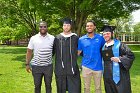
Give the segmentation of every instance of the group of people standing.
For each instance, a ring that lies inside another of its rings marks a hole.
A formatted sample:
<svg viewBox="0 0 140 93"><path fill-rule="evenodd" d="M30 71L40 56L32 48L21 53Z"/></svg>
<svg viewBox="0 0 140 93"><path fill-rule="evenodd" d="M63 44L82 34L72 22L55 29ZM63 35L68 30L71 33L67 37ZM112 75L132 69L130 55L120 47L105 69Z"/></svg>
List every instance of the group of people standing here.
<svg viewBox="0 0 140 93"><path fill-rule="evenodd" d="M41 93L41 89L42 79L44 77L45 86L46 90L46 93L52 93L52 89L51 85L53 73L52 56L53 58L53 54L55 58L55 63L54 69L57 89L57 93L66 93L67 90L68 92L69 93L81 93L81 81L79 68L77 62L77 60L78 56L82 56L82 60L81 64L82 68L82 75L84 83L84 93L90 93L90 87L92 78L93 78L95 87L95 93L102 93L101 89L101 85L102 73L103 75L104 82L105 88L105 92L108 93L131 93L131 88L129 70L130 69L134 59L134 55L128 47L124 44L119 41L120 40L113 39L113 34L114 28L111 26L104 26L102 29L103 35L95 33L96 25L96 24L93 20L87 21L86 26L86 28L87 34L79 38L78 37L74 32L73 34L71 30L73 21L67 18L63 20L63 32L58 35L55 37L49 34L47 28L47 23L43 21L40 22L39 27L39 33L31 37L27 48L26 61L26 68L27 72L32 72L33 77L34 79L35 93ZM110 57L109 60L105 58Z"/></svg>

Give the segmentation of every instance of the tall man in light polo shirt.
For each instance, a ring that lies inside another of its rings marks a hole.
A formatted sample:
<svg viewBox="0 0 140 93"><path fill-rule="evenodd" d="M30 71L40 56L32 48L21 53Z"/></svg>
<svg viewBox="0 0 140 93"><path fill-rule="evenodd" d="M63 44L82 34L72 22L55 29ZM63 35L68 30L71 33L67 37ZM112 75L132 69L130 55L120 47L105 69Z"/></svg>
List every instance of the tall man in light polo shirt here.
<svg viewBox="0 0 140 93"><path fill-rule="evenodd" d="M49 34L48 35L47 28L47 23L43 21L41 21L39 25L39 33L31 37L31 38L28 45L26 57L26 69L28 73L29 71L29 74L32 70L32 74L34 79L35 91L35 93L41 93L41 89L42 79L44 75L44 80L46 89L46 93L52 93L51 90L52 90L51 86L52 78L53 69L52 62L52 53L54 38L54 36L53 36ZM32 52L33 54L33 59L32 56ZM31 69L30 67L31 64Z"/></svg>
<svg viewBox="0 0 140 93"><path fill-rule="evenodd" d="M86 26L87 34L79 38L78 45L78 54L79 56L81 52L83 53L82 64L82 74L84 82L84 93L90 93L90 87L91 79L93 76L94 80L95 88L95 93L101 93L101 85L102 69L102 64L101 53L101 49L105 42L102 36L98 34L97 34L94 32L96 28L96 26L95 22L91 20L86 23Z"/></svg>

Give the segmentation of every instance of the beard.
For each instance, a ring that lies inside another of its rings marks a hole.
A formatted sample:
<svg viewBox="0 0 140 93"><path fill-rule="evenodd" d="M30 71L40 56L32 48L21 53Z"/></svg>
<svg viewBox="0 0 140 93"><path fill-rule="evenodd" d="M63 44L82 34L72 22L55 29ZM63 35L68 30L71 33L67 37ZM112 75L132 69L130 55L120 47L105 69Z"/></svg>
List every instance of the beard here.
<svg viewBox="0 0 140 93"><path fill-rule="evenodd" d="M111 35L112 36L108 39L105 39L106 42L113 40L113 36Z"/></svg>
<svg viewBox="0 0 140 93"><path fill-rule="evenodd" d="M94 32L87 32L88 34L92 34Z"/></svg>
<svg viewBox="0 0 140 93"><path fill-rule="evenodd" d="M71 29L64 29L63 31L67 33L71 32Z"/></svg>
<svg viewBox="0 0 140 93"><path fill-rule="evenodd" d="M47 34L47 30L40 30L40 34L42 35L46 35Z"/></svg>

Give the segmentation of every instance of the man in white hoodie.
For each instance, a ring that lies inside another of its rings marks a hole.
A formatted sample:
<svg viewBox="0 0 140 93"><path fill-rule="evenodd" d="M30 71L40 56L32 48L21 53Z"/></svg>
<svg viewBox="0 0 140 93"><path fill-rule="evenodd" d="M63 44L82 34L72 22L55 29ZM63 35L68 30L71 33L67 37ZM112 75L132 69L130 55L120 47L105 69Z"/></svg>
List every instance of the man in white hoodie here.
<svg viewBox="0 0 140 93"><path fill-rule="evenodd" d="M77 52L78 36L76 34L71 32L71 29L72 23L71 19L67 18L66 17L63 21L63 32L56 36L55 40L54 41L54 45L55 55L56 53L55 58L55 73L57 89L57 93L66 93L67 90L70 93L81 93L81 85L80 74L77 62Z"/></svg>

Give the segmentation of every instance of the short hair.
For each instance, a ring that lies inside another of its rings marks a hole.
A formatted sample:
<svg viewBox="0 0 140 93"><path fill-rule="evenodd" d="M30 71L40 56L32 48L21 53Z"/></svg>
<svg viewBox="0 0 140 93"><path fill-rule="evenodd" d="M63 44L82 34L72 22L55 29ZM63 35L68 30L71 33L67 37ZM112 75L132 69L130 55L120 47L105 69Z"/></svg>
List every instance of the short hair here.
<svg viewBox="0 0 140 93"><path fill-rule="evenodd" d="M39 25L42 23L47 25L47 22L43 21L41 21L40 20Z"/></svg>
<svg viewBox="0 0 140 93"><path fill-rule="evenodd" d="M87 24L89 22L93 23L95 27L96 25L96 24L94 20L89 20L85 23Z"/></svg>

